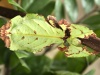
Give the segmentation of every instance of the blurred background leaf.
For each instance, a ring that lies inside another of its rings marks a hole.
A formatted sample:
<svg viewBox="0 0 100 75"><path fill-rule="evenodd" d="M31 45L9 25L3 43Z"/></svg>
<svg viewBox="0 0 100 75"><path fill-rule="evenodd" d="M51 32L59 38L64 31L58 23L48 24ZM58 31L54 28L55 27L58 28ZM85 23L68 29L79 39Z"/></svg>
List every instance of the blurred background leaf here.
<svg viewBox="0 0 100 75"><path fill-rule="evenodd" d="M63 54L65 53L58 52L58 53L55 57L53 63L51 67L51 70L57 71L58 70L64 70L72 72L80 73L84 72L82 71L85 70L87 66L89 66L95 59L96 61L96 56L90 56L86 58L87 57L79 58L65 58L67 57Z"/></svg>
<svg viewBox="0 0 100 75"><path fill-rule="evenodd" d="M19 4L14 1L16 0L8 0L9 3L19 8L21 11L26 12Z"/></svg>
<svg viewBox="0 0 100 75"><path fill-rule="evenodd" d="M1 17L0 18L0 27L5 24L6 24L7 20Z"/></svg>
<svg viewBox="0 0 100 75"><path fill-rule="evenodd" d="M94 5L94 0L82 0L82 4L84 9L86 13L88 13L93 9Z"/></svg>
<svg viewBox="0 0 100 75"><path fill-rule="evenodd" d="M19 59L22 58L28 57L30 54L29 52L23 51L15 51L15 53Z"/></svg>
<svg viewBox="0 0 100 75"><path fill-rule="evenodd" d="M20 64L15 67L12 71L12 74L10 75L41 75L39 74L43 75L45 72L49 71L49 68L51 67L49 67L51 63L51 61L48 57L44 56L37 56L33 54L30 54L30 56L23 59L23 60L31 70L32 71L28 73L24 72L23 71L23 70L19 69L24 67L20 67L22 66ZM20 70L21 70L21 71L20 72ZM17 73L16 74L16 72L17 72Z"/></svg>
<svg viewBox="0 0 100 75"><path fill-rule="evenodd" d="M78 16L78 8L76 0L64 0L64 5L68 15L69 16L71 21L74 22L75 22Z"/></svg>
<svg viewBox="0 0 100 75"><path fill-rule="evenodd" d="M56 75L80 75L80 74L72 72L66 71L56 71Z"/></svg>
<svg viewBox="0 0 100 75"><path fill-rule="evenodd" d="M55 18L56 16L57 20L62 20L60 19L65 18L64 6L61 0L56 0L55 5Z"/></svg>
<svg viewBox="0 0 100 75"><path fill-rule="evenodd" d="M100 0L94 0L97 5L100 5Z"/></svg>
<svg viewBox="0 0 100 75"><path fill-rule="evenodd" d="M29 0L31 1L27 0L22 0L20 4L22 7L23 9L24 7L24 11L25 10L29 13L37 13L45 16L45 17L49 14L51 14L54 9L55 2L52 0L42 0L42 2L39 0ZM48 11L48 9L49 9L49 10Z"/></svg>
<svg viewBox="0 0 100 75"><path fill-rule="evenodd" d="M87 18L82 21L82 23L87 25L87 26L93 30L94 30L94 32L98 35L96 36L100 37L100 14L96 14L98 15L94 15Z"/></svg>

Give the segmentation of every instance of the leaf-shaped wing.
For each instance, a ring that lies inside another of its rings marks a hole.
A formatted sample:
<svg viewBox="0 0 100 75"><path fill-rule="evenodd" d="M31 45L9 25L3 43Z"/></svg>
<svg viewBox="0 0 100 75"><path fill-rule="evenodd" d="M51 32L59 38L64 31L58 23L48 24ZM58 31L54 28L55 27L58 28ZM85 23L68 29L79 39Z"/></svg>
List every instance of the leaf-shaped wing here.
<svg viewBox="0 0 100 75"><path fill-rule="evenodd" d="M10 41L10 47L8 47L12 50L25 50L29 51L34 52L34 53L39 51L44 48L44 47L49 46L53 44L56 44L62 46L60 45L64 43L63 39L62 39L65 35L64 25L61 26L63 30L60 29L56 27L54 27L47 22L43 16L40 16L36 14L27 14L25 17L17 16L15 18L11 19L11 21L10 28L6 31L10 34L6 35L9 37ZM53 22L52 19L51 21Z"/></svg>

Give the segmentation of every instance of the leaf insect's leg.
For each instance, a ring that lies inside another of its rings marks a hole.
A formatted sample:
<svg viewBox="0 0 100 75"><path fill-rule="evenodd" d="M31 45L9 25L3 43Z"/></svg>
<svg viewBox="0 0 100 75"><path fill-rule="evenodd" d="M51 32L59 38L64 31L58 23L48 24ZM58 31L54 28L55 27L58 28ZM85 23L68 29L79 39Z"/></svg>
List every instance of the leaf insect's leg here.
<svg viewBox="0 0 100 75"><path fill-rule="evenodd" d="M56 27L62 30L63 30L60 26L55 17L50 15L49 15L46 20L51 26Z"/></svg>

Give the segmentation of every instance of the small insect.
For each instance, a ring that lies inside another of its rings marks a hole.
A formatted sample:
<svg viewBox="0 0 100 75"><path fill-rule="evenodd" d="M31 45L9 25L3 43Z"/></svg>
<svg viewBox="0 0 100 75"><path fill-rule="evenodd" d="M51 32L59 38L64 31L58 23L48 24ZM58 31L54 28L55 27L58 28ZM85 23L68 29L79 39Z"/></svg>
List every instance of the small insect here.
<svg viewBox="0 0 100 75"><path fill-rule="evenodd" d="M5 42L6 46L7 47L11 49L9 50L15 51L20 50L24 50L35 53L40 51L44 48L48 46L50 46L56 44L58 48L64 51L67 57L84 57L88 56L92 54L95 54L94 50L92 50L90 46L88 47L83 44L82 39L86 38L88 39L90 35L96 36L94 32L88 28L84 26L73 24L68 23L66 20L62 20L58 22L57 22L56 18L52 16L48 16L46 20L44 17L37 14L27 14L25 17L17 16L11 19L7 24L2 26L0 29L0 35L1 39Z"/></svg>

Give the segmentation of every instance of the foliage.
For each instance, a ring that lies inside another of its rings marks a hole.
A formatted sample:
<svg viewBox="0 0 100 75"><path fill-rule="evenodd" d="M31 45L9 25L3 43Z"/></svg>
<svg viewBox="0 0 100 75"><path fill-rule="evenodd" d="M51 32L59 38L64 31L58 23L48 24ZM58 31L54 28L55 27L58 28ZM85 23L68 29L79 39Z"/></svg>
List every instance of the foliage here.
<svg viewBox="0 0 100 75"><path fill-rule="evenodd" d="M88 57L76 58L67 58L62 52L58 52L58 54L53 58L55 59L49 59L47 56L43 55L35 55L31 53L24 51L26 52L16 52L16 53L11 51L5 47L4 43L0 40L0 64L4 64L8 66L9 66L11 75L46 75L76 75L81 75L84 70L85 70L87 66L94 62L97 58L97 56L93 56L93 55ZM38 13L46 17L46 16L51 14L53 11L53 13L57 18L59 20L66 17L65 15L69 16L70 21L76 23L84 24L90 28L100 37L100 25L99 27L100 23L100 12L98 8L100 4L100 1L98 0L85 0L80 1L82 4L84 11L86 15L81 19L80 18L78 22L77 19L79 13L78 10L78 5L76 1L77 0L64 0L64 2L61 1L63 0L41 0L43 1L37 0L23 0L19 3L21 4L15 4L17 3L13 1L15 0L8 0L9 2L9 3L13 4L16 9L17 10L29 13ZM1 26L6 23L6 20L4 18L0 18L0 26ZM92 70L86 74L84 75L94 75L94 70ZM94 5L96 5L96 9L94 6ZM66 11L67 13L67 14L65 13ZM20 58L18 57L19 55L20 57ZM87 6L88 4L88 8ZM94 7L94 9L92 8ZM7 66L6 68L8 68ZM91 14L93 15L90 15Z"/></svg>

